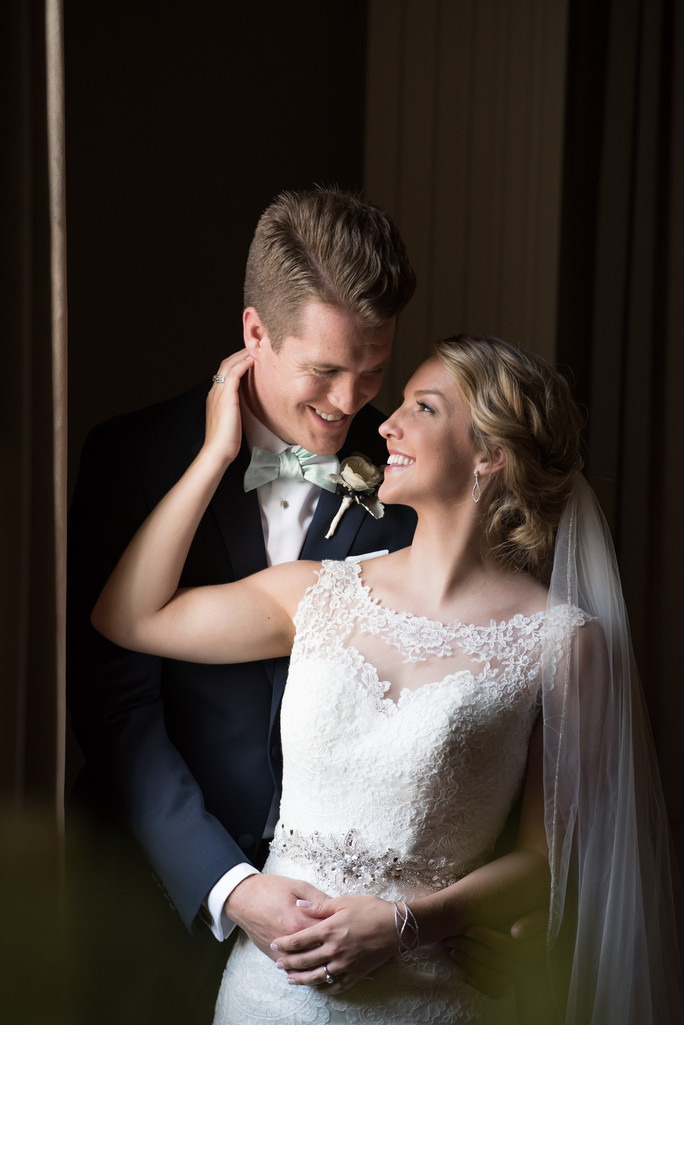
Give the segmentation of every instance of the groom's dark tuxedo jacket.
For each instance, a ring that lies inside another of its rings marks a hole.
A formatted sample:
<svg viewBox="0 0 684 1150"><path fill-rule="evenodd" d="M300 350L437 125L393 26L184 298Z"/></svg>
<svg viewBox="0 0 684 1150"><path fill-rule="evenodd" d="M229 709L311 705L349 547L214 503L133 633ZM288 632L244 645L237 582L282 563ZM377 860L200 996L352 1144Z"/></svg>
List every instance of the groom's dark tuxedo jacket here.
<svg viewBox="0 0 684 1150"><path fill-rule="evenodd" d="M256 860L274 792L280 788L279 709L288 660L211 667L125 652L97 634L88 620L95 601L118 557L141 522L192 461L203 442L206 385L177 398L110 421L92 431L85 445L69 520L68 695L74 731L87 760L83 772L89 791L133 832L187 926L192 925L212 885L236 863ZM243 492L243 476L250 455L244 442L239 456L228 469L198 529L182 575L182 586L231 582L267 566L257 492ZM415 525L415 515L406 508L389 507L379 521L355 504L346 512L331 541L324 538L341 498L323 490L300 556L307 559L344 558L408 545ZM379 413L367 407L357 415L339 458L358 451L380 464L386 457L385 443L378 434Z"/></svg>

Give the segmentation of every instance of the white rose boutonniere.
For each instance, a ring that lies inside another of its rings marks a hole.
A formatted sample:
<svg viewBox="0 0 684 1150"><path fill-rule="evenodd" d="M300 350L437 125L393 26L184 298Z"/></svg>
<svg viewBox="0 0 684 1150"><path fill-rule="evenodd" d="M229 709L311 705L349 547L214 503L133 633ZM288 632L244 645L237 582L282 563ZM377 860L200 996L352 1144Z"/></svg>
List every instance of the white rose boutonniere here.
<svg viewBox="0 0 684 1150"><path fill-rule="evenodd" d="M384 506L377 497L377 491L383 479L383 468L377 467L362 454L354 454L343 460L340 466L340 473L331 475L330 479L338 485L344 492L342 503L331 524L325 538L330 539L334 534L343 515L353 502L360 503L376 520L384 516Z"/></svg>

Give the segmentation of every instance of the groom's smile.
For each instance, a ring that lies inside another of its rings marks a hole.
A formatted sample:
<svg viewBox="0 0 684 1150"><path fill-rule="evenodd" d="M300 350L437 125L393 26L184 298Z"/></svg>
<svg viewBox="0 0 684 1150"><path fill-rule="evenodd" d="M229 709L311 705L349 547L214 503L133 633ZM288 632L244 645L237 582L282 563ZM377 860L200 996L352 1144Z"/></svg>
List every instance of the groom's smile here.
<svg viewBox="0 0 684 1150"><path fill-rule="evenodd" d="M255 310L247 309L245 316L245 344L254 358L254 365L243 390L254 415L285 442L297 444L317 454L333 454L342 447L354 415L378 394L390 357L396 320L388 320L376 327L368 327L348 311L311 300L302 310L296 334L285 337L278 351L274 350Z"/></svg>

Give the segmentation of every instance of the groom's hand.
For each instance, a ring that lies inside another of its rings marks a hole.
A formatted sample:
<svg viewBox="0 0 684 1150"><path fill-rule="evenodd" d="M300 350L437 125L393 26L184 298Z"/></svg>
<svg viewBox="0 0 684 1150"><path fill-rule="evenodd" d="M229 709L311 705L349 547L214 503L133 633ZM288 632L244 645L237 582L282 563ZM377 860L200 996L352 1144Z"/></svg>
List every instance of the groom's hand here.
<svg viewBox="0 0 684 1150"><path fill-rule="evenodd" d="M546 927L549 913L545 908L539 908L518 921L506 932L478 926L469 927L461 935L442 941L460 970L461 977L481 992L493 998L499 998L507 992L521 973L544 968L546 953Z"/></svg>
<svg viewBox="0 0 684 1150"><path fill-rule="evenodd" d="M280 936L293 934L302 929L311 926L311 910L307 913L296 905L297 900L301 900L308 906L312 903L322 903L326 896L319 890L307 882L274 875L253 874L244 879L235 887L224 904L225 914L246 932L255 945L276 962L278 956L269 948L273 939Z"/></svg>

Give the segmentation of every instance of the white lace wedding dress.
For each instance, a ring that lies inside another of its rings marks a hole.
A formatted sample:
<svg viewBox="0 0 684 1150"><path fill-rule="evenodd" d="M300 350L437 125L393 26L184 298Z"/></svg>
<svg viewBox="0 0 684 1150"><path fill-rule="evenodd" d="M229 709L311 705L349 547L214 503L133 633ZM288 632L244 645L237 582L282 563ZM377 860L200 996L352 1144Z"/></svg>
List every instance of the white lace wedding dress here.
<svg viewBox="0 0 684 1150"><path fill-rule="evenodd" d="M587 618L578 609L564 606L486 626L447 624L393 611L373 601L362 581L359 564L325 560L317 583L306 592L296 615L296 635L282 707L283 785L280 819L264 871L305 879L332 896L345 893L376 894L391 900L410 899L451 883L487 860L523 783L529 738L540 706L542 649L551 674L568 635ZM491 1000L460 980L443 947L421 947L411 955L395 958L339 996L324 995L313 988L288 985L286 974L241 934L227 963L216 1007L216 1024L447 1024L516 1022L513 997Z"/></svg>

